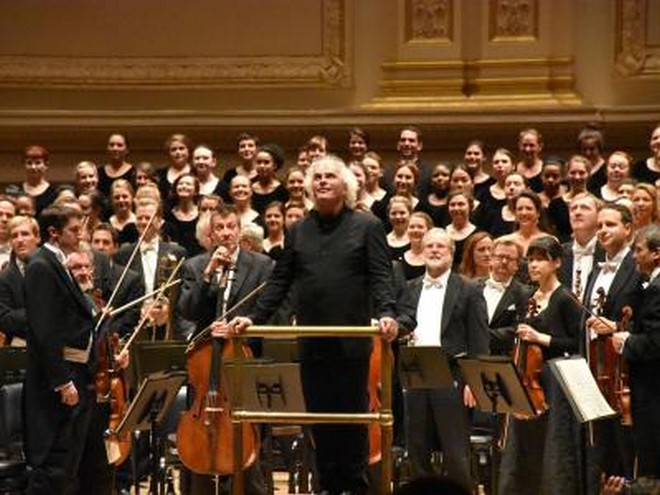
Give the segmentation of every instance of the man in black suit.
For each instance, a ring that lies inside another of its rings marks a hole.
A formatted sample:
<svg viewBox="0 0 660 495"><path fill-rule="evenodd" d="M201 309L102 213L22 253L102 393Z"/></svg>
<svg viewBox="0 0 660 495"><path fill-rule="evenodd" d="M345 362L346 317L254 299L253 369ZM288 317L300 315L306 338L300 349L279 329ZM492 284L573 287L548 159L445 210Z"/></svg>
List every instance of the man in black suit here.
<svg viewBox="0 0 660 495"><path fill-rule="evenodd" d="M435 228L425 234L423 241L423 251L426 267L425 275L409 282L408 297L415 303L417 310L416 317L417 325L411 337L415 346L439 347L449 359L454 377L454 386L448 389L428 389L406 390L405 397L409 417L407 421L408 450L414 475L425 475L432 474L431 456L433 451L440 449L443 454L443 468L446 475L467 489L472 488L469 458L469 435L470 429L467 406L472 407L476 404L469 389L462 382L455 359L466 356L473 357L489 353L489 338L486 303L478 285L451 271L455 244L443 229Z"/></svg>
<svg viewBox="0 0 660 495"><path fill-rule="evenodd" d="M369 325L372 317L378 319L380 330L384 338L392 340L397 336L396 309L392 285L392 270L384 231L379 221L372 216L354 210L357 192L357 180L341 160L333 156L325 156L313 161L307 173L306 187L315 205L311 213L293 226L272 275L249 317L236 317L228 326L228 331L241 332L253 323L265 323L276 311L293 285L297 290L293 304L298 323L302 325L337 325L360 326ZM368 408L367 382L371 347L371 338L302 338L299 343L303 391L308 410L315 412L366 412ZM367 493L366 473L368 452L367 429L361 425L326 425L316 424L312 427L320 487L328 493Z"/></svg>
<svg viewBox="0 0 660 495"><path fill-rule="evenodd" d="M27 262L32 253L37 249L40 241L39 224L31 217L18 216L11 219L8 225L10 243L12 252L9 263L0 273L0 329L5 335L5 345L24 346L27 332L27 319L25 308L24 274Z"/></svg>
<svg viewBox="0 0 660 495"><path fill-rule="evenodd" d="M584 192L574 196L569 205L569 219L573 235L573 240L562 244L563 257L561 266L558 273L558 277L561 283L572 290L581 301L584 294L587 281L594 267L605 259L605 253L602 247L597 241L598 219L598 212L601 206L600 200L588 192Z"/></svg>
<svg viewBox="0 0 660 495"><path fill-rule="evenodd" d="M486 280L478 282L487 306L488 322L490 333L490 354L511 356L516 328L520 320L520 316L526 313L528 300L532 292L532 288L522 283L515 278L523 252L520 244L505 238L499 238L494 241L490 262L490 275Z"/></svg>
<svg viewBox="0 0 660 495"><path fill-rule="evenodd" d="M616 331L616 323L621 320L622 308L626 306L635 307L640 293L641 279L636 267L630 244L633 232L632 215L627 207L617 204L603 206L598 215L598 240L606 254L605 261L597 264L588 280L583 300L593 313L600 313L600 317L589 316L586 321L588 336L591 340L598 334L607 335ZM596 458L599 466L608 475L626 476L632 480L634 460L630 427L622 425L619 418L600 421L594 424L594 434ZM599 294L606 294L601 304ZM589 360L597 358L593 355Z"/></svg>
<svg viewBox="0 0 660 495"><path fill-rule="evenodd" d="M31 469L27 494L75 493L76 488L76 476L82 448L86 434L94 395L90 387L93 383L90 365L92 355L94 320L88 301L64 265L69 254L76 250L83 232L81 212L69 208L52 206L44 210L40 217L42 231L47 233L49 239L30 259L25 273L26 309L28 321L27 348L28 355L25 385L25 441L27 458Z"/></svg>
<svg viewBox="0 0 660 495"><path fill-rule="evenodd" d="M144 235L143 241L132 261L129 268L140 275L143 280L146 294L151 293L167 280L170 270L174 268L180 259L186 257L186 250L182 247L175 243L164 242L160 238L160 231L163 224L161 204L150 198L142 198L136 206L136 225L140 235ZM192 331L193 327L192 323L183 319L177 309L177 303L179 291L176 287L166 291L167 297L163 298L158 304L152 305L150 301L145 302L144 307L151 307L150 317L154 322L157 339L165 338L169 326L170 338L185 339ZM127 265L136 247L135 243L122 245L117 251L114 260L121 265Z"/></svg>
<svg viewBox="0 0 660 495"><path fill-rule="evenodd" d="M185 318L195 322L195 331L198 332L210 326L214 337L226 337L226 320L223 315L267 280L272 271L273 262L268 256L239 248L239 241L241 232L240 219L234 207L225 205L221 210L213 212L210 219L210 235L212 244L215 248L214 252L201 254L186 261L182 269L183 282L179 304L181 311ZM254 495L265 494L266 490L258 459L246 470L246 493ZM196 495L207 493L214 493L214 480L209 476L192 475L191 480L190 493ZM254 297L232 311L231 315L246 315L253 309L257 293ZM256 356L261 355L261 341L248 342Z"/></svg>
<svg viewBox="0 0 660 495"><path fill-rule="evenodd" d="M658 224L651 224L637 233L634 248L634 256L638 269L648 280L643 286L643 291L634 314L634 326L631 332L625 331L613 333L614 348L624 357L629 366L633 435L638 464L638 476L660 478L660 379L660 301L660 230Z"/></svg>

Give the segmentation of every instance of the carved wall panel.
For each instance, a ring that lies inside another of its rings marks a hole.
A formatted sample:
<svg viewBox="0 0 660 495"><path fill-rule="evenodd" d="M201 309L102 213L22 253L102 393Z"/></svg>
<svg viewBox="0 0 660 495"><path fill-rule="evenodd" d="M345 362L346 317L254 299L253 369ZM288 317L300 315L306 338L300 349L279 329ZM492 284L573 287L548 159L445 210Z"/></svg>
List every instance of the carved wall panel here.
<svg viewBox="0 0 660 495"><path fill-rule="evenodd" d="M454 0L407 0L405 16L406 20L406 41L452 41L454 36L453 22L454 16Z"/></svg>
<svg viewBox="0 0 660 495"><path fill-rule="evenodd" d="M120 88L156 88L273 87L351 87L353 73L346 5L349 0L319 0L311 4L306 0L271 2L265 7L273 18L259 20L259 26L269 22L273 29L247 34L231 30L246 25L235 21L239 4L207 2L198 7L197 17L190 15L171 21L168 12L158 11L159 5L151 5L154 10L142 12L140 5L134 5L126 11L134 16L145 15L142 26L133 16L127 22L137 31L134 45L121 38L113 45L101 41L109 35L104 32L95 37L88 25L80 27L81 35L78 40L67 39L68 45L58 40L57 32L44 32L21 49L17 49L18 33L0 34L0 87ZM64 10L75 18L76 7L89 23L106 13L101 3L74 2ZM38 8L49 10L56 5L46 3L32 11L18 4L12 7L31 24L30 32L35 32L35 25L44 15ZM309 13L298 26L286 29L284 21L291 10ZM259 4L253 6L253 15L266 13ZM66 16L55 10L57 20L66 23ZM225 17L221 15L224 7L235 10ZM4 22L11 28L13 20L6 18ZM205 21L203 29L193 23ZM49 35L52 40L52 49L48 48ZM174 2L163 5L174 8ZM272 24L274 18L280 19L277 24Z"/></svg>
<svg viewBox="0 0 660 495"><path fill-rule="evenodd" d="M525 41L533 40L538 38L538 13L539 9L538 0L491 0L489 8L489 39L493 41L510 41L514 40Z"/></svg>
<svg viewBox="0 0 660 495"><path fill-rule="evenodd" d="M646 0L617 0L616 9L617 34L616 67L618 73L624 76L633 77L660 77L660 46L653 42L660 36L660 27L649 20L658 18L660 9L660 2Z"/></svg>

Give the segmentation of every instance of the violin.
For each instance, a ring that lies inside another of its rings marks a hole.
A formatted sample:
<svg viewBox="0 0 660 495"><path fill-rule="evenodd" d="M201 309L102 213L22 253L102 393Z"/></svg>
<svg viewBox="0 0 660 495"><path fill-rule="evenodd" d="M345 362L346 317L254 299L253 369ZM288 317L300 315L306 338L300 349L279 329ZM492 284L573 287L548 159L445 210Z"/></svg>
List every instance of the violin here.
<svg viewBox="0 0 660 495"><path fill-rule="evenodd" d="M632 420L630 398L630 390L628 370L628 366L622 355L617 353L617 357L614 372L615 404L615 410L620 414L621 420L621 424L628 426L632 426ZM623 306L621 313L621 319L618 325L618 331L629 331L629 329L633 314L633 309L629 306Z"/></svg>
<svg viewBox="0 0 660 495"><path fill-rule="evenodd" d="M514 363L534 408L537 416L546 411L548 407L541 381L542 370L544 361L542 351L540 346L526 341L520 338L516 338L514 349ZM532 296L528 302L526 317L523 321L527 324L538 315L538 303Z"/></svg>
<svg viewBox="0 0 660 495"><path fill-rule="evenodd" d="M234 446L234 438L227 378L223 368L223 361L236 358L240 354L245 358L253 357L246 345L238 349L233 340L215 338L205 340L188 349L187 366L189 385L194 391L194 401L190 409L181 416L177 430L177 448L181 461L187 468L196 473L211 475L228 475L234 472L233 452ZM258 437L254 425L242 422L242 466L247 467L256 460L259 447ZM230 312L226 310L228 295L226 280L222 280L219 285L224 285L223 311L220 321ZM234 268L230 267L228 276L232 279Z"/></svg>
<svg viewBox="0 0 660 495"><path fill-rule="evenodd" d="M619 356L614 347L611 335L598 335L594 338L589 340L588 353L588 361L592 372L603 395L612 408L616 408L616 404L617 398L616 394L615 373ZM605 303L607 295L603 287L599 287L596 292L597 298L594 307L593 313L598 317L603 315Z"/></svg>

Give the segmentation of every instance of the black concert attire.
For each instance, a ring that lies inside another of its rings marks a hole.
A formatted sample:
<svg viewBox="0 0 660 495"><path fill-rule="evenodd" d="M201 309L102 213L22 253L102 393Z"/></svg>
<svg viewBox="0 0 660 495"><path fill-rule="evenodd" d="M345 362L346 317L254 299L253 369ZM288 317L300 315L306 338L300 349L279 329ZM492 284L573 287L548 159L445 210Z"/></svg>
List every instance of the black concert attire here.
<svg viewBox="0 0 660 495"><path fill-rule="evenodd" d="M574 240L562 244L562 263L557 273L559 281L565 286L569 288L582 300L586 289L587 282L592 272L605 258L605 252L594 236L587 246L582 247Z"/></svg>
<svg viewBox="0 0 660 495"><path fill-rule="evenodd" d="M609 288L606 292L607 296L602 311L602 316L613 321L620 321L622 308L627 305L635 309L640 294L641 282L641 277L635 266L632 250L628 250L622 260L610 267L606 264L600 263L595 266L588 281L583 300L587 306L593 309L592 303L596 298L597 289L601 284L601 272L605 277L610 270L615 270L614 277ZM594 423L594 450L597 464L606 475L620 475L632 480L634 471L634 454L631 428L621 424L620 417L600 420ZM618 256L625 252L621 251Z"/></svg>
<svg viewBox="0 0 660 495"><path fill-rule="evenodd" d="M97 166L98 182L97 189L107 198L111 198L111 188L112 184L115 180L122 179L127 180L135 189L136 185L136 169L132 166L125 172L119 176L113 178L108 175L105 169L105 165Z"/></svg>
<svg viewBox="0 0 660 495"><path fill-rule="evenodd" d="M605 185L607 181L607 165L605 162L598 170L596 173L590 176L587 182L587 190L596 196L599 196L601 187Z"/></svg>
<svg viewBox="0 0 660 495"><path fill-rule="evenodd" d="M274 190L266 194L258 193L253 190L252 198L251 200L252 208L260 214L260 216L263 216L266 208L271 202L277 201L285 204L289 199L289 195L288 191L284 185L280 183Z"/></svg>
<svg viewBox="0 0 660 495"><path fill-rule="evenodd" d="M25 341L27 333L27 327L28 323L25 308L25 284L24 279L25 263L19 260L12 254L9 262L5 268L0 271L0 331L4 333L6 340L5 345L16 345Z"/></svg>
<svg viewBox="0 0 660 495"><path fill-rule="evenodd" d="M560 196L551 200L547 208L544 213L546 216L548 223L549 231L562 242L566 242L571 239L572 229L570 224L568 203Z"/></svg>
<svg viewBox="0 0 660 495"><path fill-rule="evenodd" d="M451 222L448 210L448 206L446 203L442 205L438 206L431 204L428 199L428 196L421 198L416 211L421 211L427 213L432 218L434 226L444 228Z"/></svg>
<svg viewBox="0 0 660 495"><path fill-rule="evenodd" d="M284 251L250 318L256 325L265 322L278 308L294 284L297 290L293 304L299 325L337 325L368 326L372 317L397 317L392 285L392 268L384 233L381 223L370 214L344 209L335 216L324 217L315 210L294 225L287 237ZM371 342L368 338L307 338L299 340L302 384L308 410L315 412L366 412L368 408L367 383ZM335 494L346 490L363 495L367 491L366 472L368 452L367 429L360 425L319 425L312 426L321 488Z"/></svg>
<svg viewBox="0 0 660 495"><path fill-rule="evenodd" d="M28 357L24 393L25 444L28 464L32 467L27 494L75 493L77 473L94 400L92 371L91 367L94 323L92 308L77 284L63 265L64 256L61 251L53 252L47 244L35 253L28 264L25 277L26 307L28 322L27 347ZM73 407L62 403L58 388L70 382L75 384L81 401Z"/></svg>
<svg viewBox="0 0 660 495"><path fill-rule="evenodd" d="M272 272L273 261L265 255L238 249L236 261L236 269L233 280L219 273L214 275L208 283L204 279L204 271L211 258L211 253L205 253L192 258L185 262L182 269L183 284L179 301L180 310L185 318L195 322L195 333L206 328L223 314L223 306L229 309L266 281ZM265 495L266 490L258 459L246 471L246 493L253 495ZM207 493L215 493L213 477L191 473L189 494L199 495ZM229 317L247 315L253 307L255 299L253 298L242 305ZM261 342L256 340L248 342L256 357L261 355ZM194 392L191 392L189 399L192 404Z"/></svg>
<svg viewBox="0 0 660 495"><path fill-rule="evenodd" d="M482 198L486 198L486 197L490 196L489 187L497 182L493 177L489 177L488 179L482 182L474 184L474 197L480 202L482 202Z"/></svg>
<svg viewBox="0 0 660 495"><path fill-rule="evenodd" d="M660 179L660 172L655 171L649 168L648 163L646 158L637 161L631 169L631 176L639 182L647 183L654 186L657 186ZM653 157L647 159L653 161Z"/></svg>
<svg viewBox="0 0 660 495"><path fill-rule="evenodd" d="M193 257L202 253L206 251L199 243L196 236L196 231L199 214L193 220L181 220L176 217L172 210L165 213L164 220L165 222L163 226L162 233L163 238L182 246L186 251L188 257Z"/></svg>
<svg viewBox="0 0 660 495"><path fill-rule="evenodd" d="M406 259L404 254L397 260L402 268L405 280L411 280L417 278L421 276L425 273L426 269L425 264L419 265L413 265L409 263Z"/></svg>
<svg viewBox="0 0 660 495"><path fill-rule="evenodd" d="M432 474L431 455L434 450L442 450L444 474L467 489L472 489L469 458L470 449L469 445L470 425L468 411L463 404L463 382L455 359L462 356L474 357L488 354L489 339L485 301L476 283L451 271L447 271L436 281L428 280L428 275L409 281L404 298L415 308L417 324L415 335L419 345L438 345L421 340L423 329L431 330L444 354L449 358L454 378L454 387L445 389L426 389L406 390L404 394L407 416L405 420L409 459L415 476ZM420 303L427 296L437 298L437 304L442 307L441 321L433 321ZM404 333L410 330L404 325Z"/></svg>
<svg viewBox="0 0 660 495"><path fill-rule="evenodd" d="M634 315L635 322L631 334L624 343L623 356L629 367L633 435L638 462L638 476L645 477L660 478L660 382L658 378L660 374L660 280L656 275L643 291Z"/></svg>
<svg viewBox="0 0 660 495"><path fill-rule="evenodd" d="M117 229L118 237L118 245L121 246L127 244L135 243L139 240L140 236L139 232L135 223L130 221L129 223L125 224L121 230Z"/></svg>
<svg viewBox="0 0 660 495"><path fill-rule="evenodd" d="M55 187L50 183L45 190L41 193L37 195L33 196L27 193L32 199L34 203L35 209L35 218L38 218L40 214L43 210L54 202L57 196L57 192Z"/></svg>
<svg viewBox="0 0 660 495"><path fill-rule="evenodd" d="M575 418L569 403L547 364L547 360L577 353L582 334L580 328L582 310L567 292L566 288L560 286L551 294L547 307L527 322L539 332L551 335L550 347L541 346L545 362L541 381L549 409L534 419L526 420L510 417L506 443L503 451L498 493L510 495L536 493L542 495L561 495L581 493L582 484L580 450L580 426Z"/></svg>
<svg viewBox="0 0 660 495"><path fill-rule="evenodd" d="M410 244L409 242L406 244L401 246L393 247L388 245L389 254L391 261L401 261L404 255L404 253L410 249Z"/></svg>

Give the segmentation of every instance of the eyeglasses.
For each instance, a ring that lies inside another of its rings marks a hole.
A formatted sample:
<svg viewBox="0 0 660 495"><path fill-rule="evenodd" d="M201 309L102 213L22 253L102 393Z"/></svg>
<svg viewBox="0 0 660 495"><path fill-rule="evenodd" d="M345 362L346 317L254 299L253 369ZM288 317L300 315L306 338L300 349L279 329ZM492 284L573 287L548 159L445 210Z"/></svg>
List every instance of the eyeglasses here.
<svg viewBox="0 0 660 495"><path fill-rule="evenodd" d="M492 254L491 257L495 260L501 262L509 263L518 261L518 259L507 255L496 254Z"/></svg>

